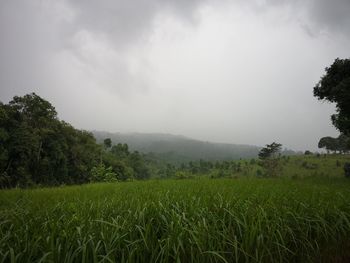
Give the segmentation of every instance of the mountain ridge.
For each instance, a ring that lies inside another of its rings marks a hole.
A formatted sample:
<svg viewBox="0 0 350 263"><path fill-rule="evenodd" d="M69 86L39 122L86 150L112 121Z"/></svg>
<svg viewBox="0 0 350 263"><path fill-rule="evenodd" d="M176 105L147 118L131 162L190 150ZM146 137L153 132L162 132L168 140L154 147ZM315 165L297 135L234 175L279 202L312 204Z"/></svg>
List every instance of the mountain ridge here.
<svg viewBox="0 0 350 263"><path fill-rule="evenodd" d="M123 143L127 143L131 151L138 151L144 153L151 153L161 159L172 162L182 162L199 160L199 159L215 161L216 160L228 160L244 158L256 158L261 147L253 145L223 143L211 142L194 139L181 135L176 135L165 133L139 133L135 132L129 133L98 131L92 131L92 132L98 142L102 143L104 138L111 138L113 144Z"/></svg>

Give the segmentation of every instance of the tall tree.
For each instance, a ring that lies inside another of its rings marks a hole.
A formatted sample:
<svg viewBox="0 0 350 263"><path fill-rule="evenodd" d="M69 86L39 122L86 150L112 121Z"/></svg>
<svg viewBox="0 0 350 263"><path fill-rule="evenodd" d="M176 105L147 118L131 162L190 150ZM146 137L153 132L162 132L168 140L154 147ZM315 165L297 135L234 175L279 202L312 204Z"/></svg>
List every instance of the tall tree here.
<svg viewBox="0 0 350 263"><path fill-rule="evenodd" d="M270 144L265 145L267 146L263 148L262 148L259 153L259 157L261 161L260 164L265 170L266 171L266 175L271 177L275 177L279 175L281 171L281 168L279 160L280 153L282 145L278 143L274 142Z"/></svg>
<svg viewBox="0 0 350 263"><path fill-rule="evenodd" d="M259 158L262 159L273 158L277 156L280 153L282 145L278 143L274 142L270 144L265 145L267 146L263 148L262 148L259 153Z"/></svg>
<svg viewBox="0 0 350 263"><path fill-rule="evenodd" d="M335 138L328 136L321 138L318 144L319 149L320 148L324 148L328 151L335 151L333 152L339 151L340 153L342 152L344 153L349 151L350 147L350 138L347 136L343 134L342 134L337 138Z"/></svg>
<svg viewBox="0 0 350 263"><path fill-rule="evenodd" d="M321 138L318 144L318 148L324 148L328 151L326 152L332 151L336 151L337 149L337 143L336 138L330 137L331 136L326 136Z"/></svg>
<svg viewBox="0 0 350 263"><path fill-rule="evenodd" d="M104 148L106 149L110 149L112 146L112 142L110 138L106 138L105 140L104 138Z"/></svg>
<svg viewBox="0 0 350 263"><path fill-rule="evenodd" d="M317 84L314 88L313 92L315 97L316 97L320 100L325 100L336 104L336 113L331 116L332 123L340 132L346 135L350 135L350 59L341 59L337 58L330 67L325 68L326 73Z"/></svg>
<svg viewBox="0 0 350 263"><path fill-rule="evenodd" d="M0 103L0 187L27 186L34 184L40 184L51 185L65 183L80 183L87 182L89 173L96 163L98 157L99 147L91 133L74 129L71 125L61 121L57 118L57 113L51 104L34 93L20 97L16 96L7 104Z"/></svg>

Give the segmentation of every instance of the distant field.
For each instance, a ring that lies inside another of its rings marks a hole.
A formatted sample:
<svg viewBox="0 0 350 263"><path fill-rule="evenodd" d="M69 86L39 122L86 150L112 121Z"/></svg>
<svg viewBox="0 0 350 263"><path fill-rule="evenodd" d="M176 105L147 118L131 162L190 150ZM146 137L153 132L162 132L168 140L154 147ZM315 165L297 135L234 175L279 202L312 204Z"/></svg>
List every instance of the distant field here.
<svg viewBox="0 0 350 263"><path fill-rule="evenodd" d="M99 184L27 190L12 190L0 191L0 262L179 262L349 262L350 234L350 180L342 177L342 164L350 157L342 156L318 157L293 157L284 163L283 177L271 179L254 177L257 166L252 164L246 176L240 175L235 179L217 179L199 178L183 180L156 180L121 183Z"/></svg>

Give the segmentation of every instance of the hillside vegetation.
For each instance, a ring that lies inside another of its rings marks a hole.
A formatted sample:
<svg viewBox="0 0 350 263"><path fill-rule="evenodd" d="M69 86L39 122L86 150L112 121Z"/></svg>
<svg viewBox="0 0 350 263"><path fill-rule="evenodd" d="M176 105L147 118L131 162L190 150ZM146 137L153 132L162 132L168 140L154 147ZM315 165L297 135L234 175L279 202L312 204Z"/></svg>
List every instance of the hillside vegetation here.
<svg viewBox="0 0 350 263"><path fill-rule="evenodd" d="M104 144L97 144L93 135L89 132L77 129L58 118L56 110L51 104L34 93L22 97L16 96L7 104L0 103L0 188L27 187L42 185L80 184L95 181L139 179L145 179L149 177L149 167L145 163L144 156L137 152L129 152L127 144L115 146Z"/></svg>
<svg viewBox="0 0 350 263"><path fill-rule="evenodd" d="M230 160L244 158L256 158L261 147L249 145L216 143L206 142L192 139L182 136L167 134L156 134L134 133L113 133L97 131L92 131L97 141L102 142L104 138L111 138L114 143L127 143L131 150L147 153L152 153L158 159L174 164L178 164L191 161L197 161L200 159L212 161L221 160ZM293 154L293 151L285 151L284 154Z"/></svg>
<svg viewBox="0 0 350 263"><path fill-rule="evenodd" d="M197 262L348 262L349 258L348 250L350 227L350 181L343 177L342 165L350 156L331 155L333 156L289 157L283 165L283 172L278 178L258 178L256 175L257 165L251 162L241 161L243 169L234 176L229 174L223 179L199 174L186 180L154 180L134 182L94 184L66 187L26 190L17 189L0 191L0 257L3 262Z"/></svg>

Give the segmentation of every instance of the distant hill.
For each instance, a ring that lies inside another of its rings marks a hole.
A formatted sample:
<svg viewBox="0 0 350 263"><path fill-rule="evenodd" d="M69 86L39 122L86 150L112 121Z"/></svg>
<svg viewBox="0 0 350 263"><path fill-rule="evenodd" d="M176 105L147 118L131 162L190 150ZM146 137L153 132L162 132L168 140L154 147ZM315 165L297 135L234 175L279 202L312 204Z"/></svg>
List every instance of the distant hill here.
<svg viewBox="0 0 350 263"><path fill-rule="evenodd" d="M202 159L207 160L229 160L243 158L256 158L261 147L248 145L218 143L206 142L188 138L183 136L167 134L149 133L113 133L97 131L92 131L98 142L102 142L106 138L111 138L113 144L122 143L127 143L132 151L136 150L145 153L153 153L154 156L165 161L180 163Z"/></svg>

